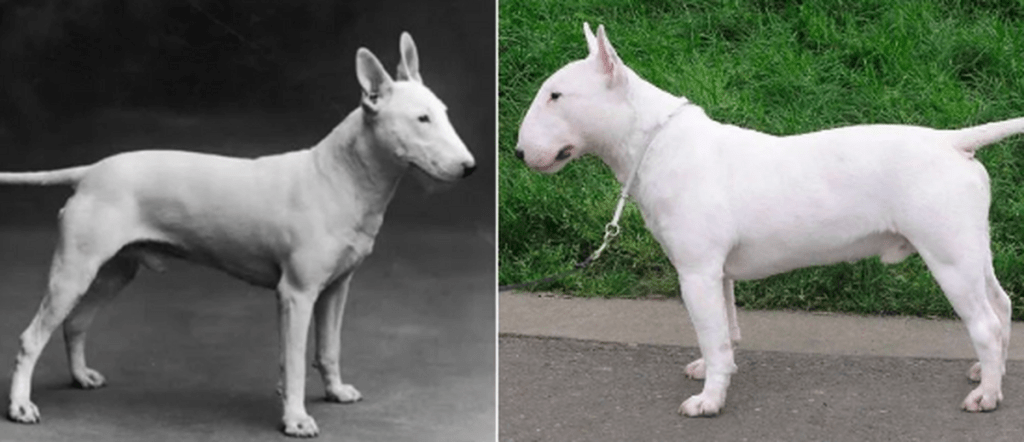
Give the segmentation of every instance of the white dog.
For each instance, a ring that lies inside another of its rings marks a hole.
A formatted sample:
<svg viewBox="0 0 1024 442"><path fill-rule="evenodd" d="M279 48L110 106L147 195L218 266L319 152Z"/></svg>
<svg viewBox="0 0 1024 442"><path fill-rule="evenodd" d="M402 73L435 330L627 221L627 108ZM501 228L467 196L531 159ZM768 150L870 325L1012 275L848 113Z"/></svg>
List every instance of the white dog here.
<svg viewBox="0 0 1024 442"><path fill-rule="evenodd" d="M60 213L60 238L50 272L48 290L34 319L22 335L10 393L9 419L26 423L39 422L40 413L30 399L32 369L54 329L63 322L70 369L74 382L87 389L103 386L104 378L85 364L85 332L97 309L133 278L140 263L159 268L161 255L171 255L212 266L253 284L278 290L279 304L284 433L294 436L316 436L319 429L304 407L305 355L310 318L316 313L317 365L322 375L328 401L353 402L362 397L353 386L342 383L339 367L340 335L344 305L353 272L370 253L388 205L401 177L411 164L440 181L455 181L475 170L474 159L448 121L445 105L420 81L416 47L408 33L402 33L397 81L393 81L372 53L361 47L356 55L356 73L363 92L361 106L349 114L327 137L310 149L254 159L242 159L174 151L141 151L112 156L92 165L48 172L0 174L0 184L71 184L77 189Z"/></svg>
<svg viewBox="0 0 1024 442"><path fill-rule="evenodd" d="M1002 398L1001 389L1010 332L1010 301L993 274L987 217L990 203L989 179L982 165L972 157L974 150L1024 130L1024 118L959 130L890 125L855 126L793 136L779 137L712 121L699 106L661 90L639 77L621 61L600 26L596 36L583 24L590 56L564 66L545 81L522 122L516 154L537 171L553 173L581 154L595 153L612 169L621 183L627 180L636 162L643 158L630 193L639 206L647 224L678 272L683 298L695 328L703 358L685 367L688 376L705 379L703 391L680 404L679 412L688 416L713 416L723 408L731 375L736 371L732 346L741 339L734 306L733 281L761 278L802 267L855 260L879 254L883 262L894 263L919 252L968 330L980 361L968 373L981 384L964 399L963 408L970 411L994 410Z"/></svg>

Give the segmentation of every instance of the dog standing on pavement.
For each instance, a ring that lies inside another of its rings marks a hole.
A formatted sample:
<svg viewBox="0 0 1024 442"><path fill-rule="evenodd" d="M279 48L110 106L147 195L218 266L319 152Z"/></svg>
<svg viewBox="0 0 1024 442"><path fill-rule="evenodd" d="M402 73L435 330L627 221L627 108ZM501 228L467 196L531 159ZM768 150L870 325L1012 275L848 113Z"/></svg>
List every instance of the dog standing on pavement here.
<svg viewBox="0 0 1024 442"><path fill-rule="evenodd" d="M134 278L140 264L156 268L165 254L212 266L253 284L278 291L284 433L293 436L316 437L319 428L304 407L306 337L312 316L316 318L317 362L329 401L354 402L362 396L352 385L342 383L339 365L341 321L349 284L356 268L370 254L386 209L403 174L411 165L440 181L451 182L466 176L475 169L474 159L449 122L444 104L421 82L416 46L407 32L400 39L401 58L395 82L372 53L361 47L356 55L356 73L363 92L361 106L350 113L327 137L310 149L254 159L233 158L176 151L140 151L111 156L92 165L46 172L0 173L0 184L70 184L76 189L60 213L60 236L50 272L48 290L35 317L22 335L10 392L9 419L30 424L40 421L39 409L30 400L32 371L41 352L56 327L63 323L71 376L83 389L103 386L104 377L85 364L85 333L98 308Z"/></svg>
<svg viewBox="0 0 1024 442"><path fill-rule="evenodd" d="M687 416L712 416L723 408L731 375L737 370L732 349L739 340L732 281L762 278L801 267L856 260L878 255L884 263L896 263L918 252L967 328L979 360L967 373L981 384L967 395L961 407L969 411L993 411L1002 397L1001 386L1010 335L1010 301L993 272L988 219L990 191L986 169L972 156L977 149L1024 130L1024 117L955 131L896 125L853 126L799 135L779 137L712 121L700 107L649 84L621 62L601 25L596 35L584 24L589 57L566 65L543 82L521 125L516 153L531 169L554 174L571 160L589 152L597 155L611 168L620 182L625 182L641 159L630 191L649 228L678 272L683 299L697 334L702 357L685 368L687 375L704 381L703 391L682 402L678 412Z"/></svg>

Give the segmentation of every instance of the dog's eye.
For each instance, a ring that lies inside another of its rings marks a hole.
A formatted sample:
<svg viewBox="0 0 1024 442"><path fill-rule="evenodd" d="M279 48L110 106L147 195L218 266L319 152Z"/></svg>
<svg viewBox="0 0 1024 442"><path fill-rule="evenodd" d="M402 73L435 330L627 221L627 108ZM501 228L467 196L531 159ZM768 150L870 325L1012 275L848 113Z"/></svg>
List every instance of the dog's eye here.
<svg viewBox="0 0 1024 442"><path fill-rule="evenodd" d="M550 98L552 101L557 100L562 96L562 93L558 92L553 92L550 94Z"/></svg>
<svg viewBox="0 0 1024 442"><path fill-rule="evenodd" d="M418 121L422 123L429 123L430 121L430 119L428 115L425 114L418 117Z"/></svg>

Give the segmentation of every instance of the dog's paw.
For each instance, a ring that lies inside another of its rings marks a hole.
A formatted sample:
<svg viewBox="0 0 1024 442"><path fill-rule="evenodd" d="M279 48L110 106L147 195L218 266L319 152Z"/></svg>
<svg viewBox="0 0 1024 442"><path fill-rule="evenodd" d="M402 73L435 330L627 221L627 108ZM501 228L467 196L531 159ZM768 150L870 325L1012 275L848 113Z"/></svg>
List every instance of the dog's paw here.
<svg viewBox="0 0 1024 442"><path fill-rule="evenodd" d="M39 423L41 418L38 407L30 401L23 401L25 402L10 403L8 411L8 418L14 422L30 424Z"/></svg>
<svg viewBox="0 0 1024 442"><path fill-rule="evenodd" d="M975 362L970 368L967 373L967 377L974 382L981 382L981 366L980 362Z"/></svg>
<svg viewBox="0 0 1024 442"><path fill-rule="evenodd" d="M347 403L351 403L356 402L362 399L361 393L351 384L341 384L340 388L328 388L326 392L326 399L328 402Z"/></svg>
<svg viewBox="0 0 1024 442"><path fill-rule="evenodd" d="M697 417L704 416L708 417L718 415L724 404L724 400L714 399L704 394L692 396L681 404L678 411L682 415L690 417Z"/></svg>
<svg viewBox="0 0 1024 442"><path fill-rule="evenodd" d="M318 436L319 430L315 421L310 415L302 415L293 417L285 416L283 422L284 426L283 431L287 436L308 438Z"/></svg>
<svg viewBox="0 0 1024 442"><path fill-rule="evenodd" d="M705 379L705 368L706 370L704 359L700 358L690 363L686 366L684 371L687 377L691 379L700 380Z"/></svg>
<svg viewBox="0 0 1024 442"><path fill-rule="evenodd" d="M970 393L965 399L962 405L962 409L969 412L976 412L993 411L998 407L998 403L1002 400L1002 395L1001 391L985 391L979 386Z"/></svg>
<svg viewBox="0 0 1024 442"><path fill-rule="evenodd" d="M83 389L96 389L105 386L105 379L103 375L97 371L90 368L85 368L84 370L73 374L73 384Z"/></svg>

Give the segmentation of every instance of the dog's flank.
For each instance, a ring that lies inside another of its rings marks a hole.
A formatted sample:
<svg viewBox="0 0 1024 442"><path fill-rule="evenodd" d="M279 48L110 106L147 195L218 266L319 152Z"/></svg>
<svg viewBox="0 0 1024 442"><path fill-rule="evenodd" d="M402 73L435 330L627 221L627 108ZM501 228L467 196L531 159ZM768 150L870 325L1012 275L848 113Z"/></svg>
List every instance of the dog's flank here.
<svg viewBox="0 0 1024 442"><path fill-rule="evenodd" d="M580 155L595 153L611 168L620 182L626 182L635 166L638 173L630 190L649 228L678 272L683 299L695 328L703 357L685 367L687 375L705 380L703 391L680 404L679 412L688 416L716 415L723 408L731 376L736 370L733 347L740 339L733 293L734 280L761 278L802 267L880 256L884 262L897 262L916 252L920 254L959 316L964 320L980 361L968 373L981 384L967 395L961 406L968 411L994 410L1002 398L1001 386L1010 334L1010 300L994 275L989 240L989 178L983 166L971 158L976 149L1024 130L1024 118L956 130L894 125L853 126L791 136L776 136L713 121L701 108L651 85L622 63L601 26L596 35L584 24L589 56L566 65L543 82L520 127L516 155L533 169L552 174Z"/></svg>
<svg viewBox="0 0 1024 442"><path fill-rule="evenodd" d="M339 362L341 321L348 288L355 269L371 251L387 207L403 174L412 164L439 181L455 181L473 172L476 162L448 121L444 104L420 82L417 51L410 36L403 34L400 41L402 59L397 81L393 80L373 54L362 48L356 52L356 72L363 94L362 103L329 134L311 149L249 159L175 151L140 151L115 155L88 166L53 171L0 174L0 184L71 184L76 190L59 214L60 236L51 269L48 290L33 321L23 333L11 386L8 418L29 424L40 421L39 409L30 400L32 372L42 350L55 328L63 322L70 370L75 383L88 389L102 386L105 378L85 364L85 333L99 307L133 279L140 265L160 269L162 256L174 256L219 268L240 279L278 291L281 346L281 389L284 433L293 436L316 436L319 429L304 407L306 343L311 318L316 316L316 360L329 402L353 402L362 398L359 391L341 380Z"/></svg>

